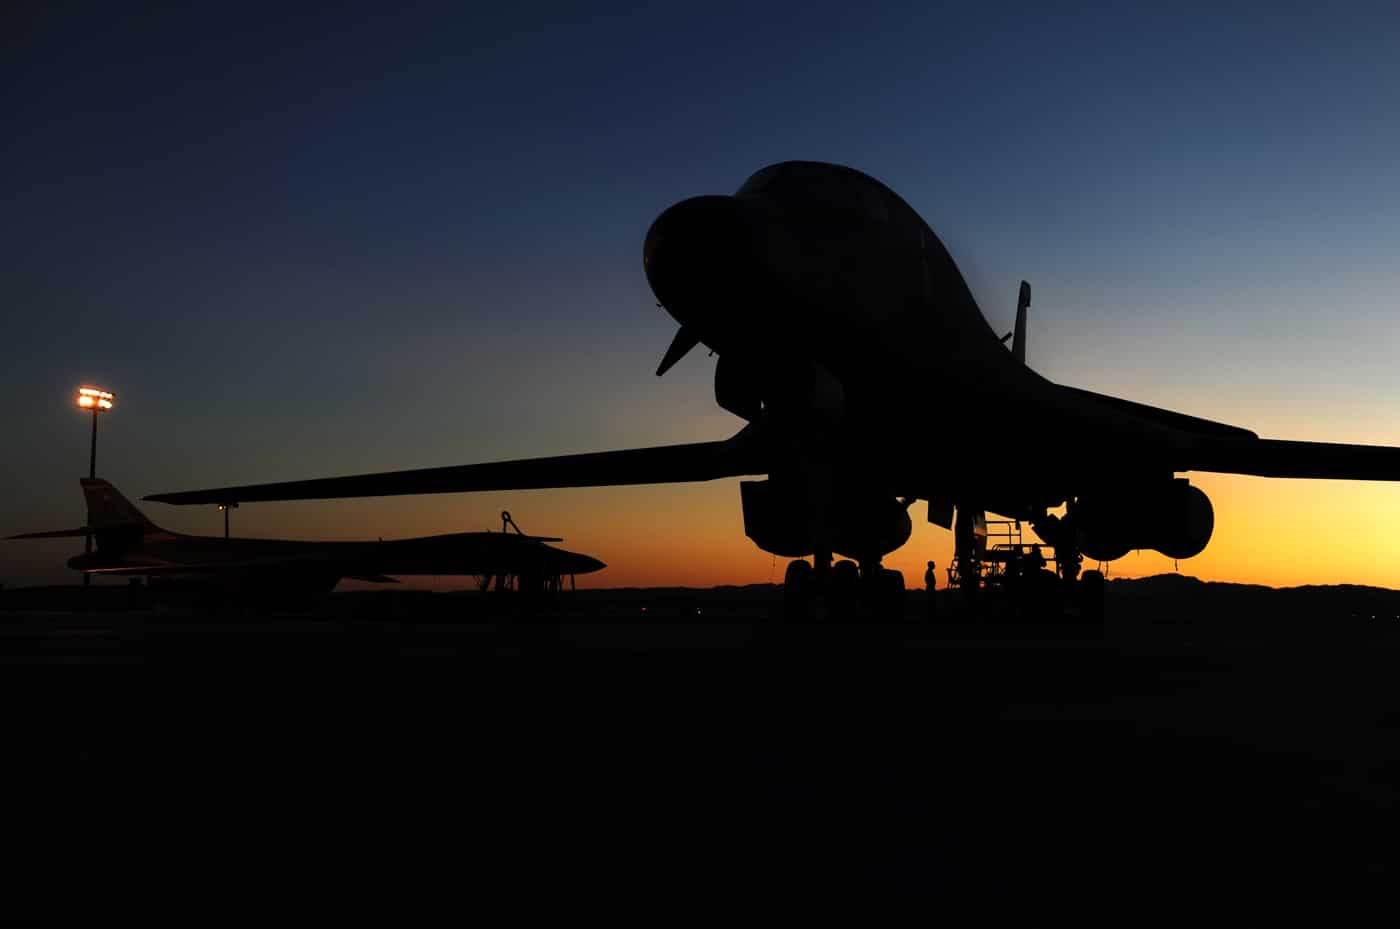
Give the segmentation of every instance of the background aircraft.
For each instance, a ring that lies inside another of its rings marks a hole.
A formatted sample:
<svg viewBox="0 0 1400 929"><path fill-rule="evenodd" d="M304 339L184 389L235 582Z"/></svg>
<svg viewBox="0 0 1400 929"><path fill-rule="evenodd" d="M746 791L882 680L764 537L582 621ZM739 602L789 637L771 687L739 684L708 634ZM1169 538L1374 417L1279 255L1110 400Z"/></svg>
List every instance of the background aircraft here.
<svg viewBox="0 0 1400 929"><path fill-rule="evenodd" d="M469 575L518 578L522 589L538 589L560 577L593 572L606 566L597 559L548 546L557 539L506 532L471 532L377 542L327 542L194 536L171 532L156 525L105 480L83 478L81 482L88 509L88 525L73 529L15 535L9 539L84 537L90 530L96 539L96 551L69 559L73 569L100 576L145 576L155 583L215 586L227 591L264 596L302 596L329 592L343 579L393 583L393 575Z"/></svg>
<svg viewBox="0 0 1400 929"><path fill-rule="evenodd" d="M699 343L719 354L714 385L716 403L749 423L724 441L152 495L146 499L183 504L698 481L739 476L766 476L740 485L745 532L762 550L794 559L810 555L823 579L834 552L855 559L871 590L892 593L903 581L880 561L910 538L910 504L925 499L929 521L955 530L959 558L974 558L986 510L1027 521L1052 545L1069 580L1077 575L1081 556L1108 562L1138 548L1185 559L1205 549L1214 527L1213 507L1204 493L1176 473L1193 470L1282 477L1400 480L1400 449L1261 439L1246 429L1050 382L1025 364L1025 287L1012 350L991 330L947 250L916 212L886 186L851 168L812 162L783 162L757 171L733 196L697 196L668 208L653 224L644 243L645 274L656 297L681 326L656 372L661 376ZM1034 452L1034 461L982 452L1007 437ZM788 585L800 591L814 566L798 560L788 567ZM854 583L854 565L842 564L832 582Z"/></svg>

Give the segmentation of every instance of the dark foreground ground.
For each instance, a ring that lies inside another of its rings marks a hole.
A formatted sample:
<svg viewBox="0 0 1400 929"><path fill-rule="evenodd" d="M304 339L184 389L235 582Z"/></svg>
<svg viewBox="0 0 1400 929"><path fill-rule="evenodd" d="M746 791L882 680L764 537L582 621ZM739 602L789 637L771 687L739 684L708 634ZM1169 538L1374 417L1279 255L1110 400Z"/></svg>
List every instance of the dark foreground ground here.
<svg viewBox="0 0 1400 929"><path fill-rule="evenodd" d="M1041 923L1096 914L1124 923L1167 911L1226 919L1307 902L1339 912L1393 895L1400 855L1397 809L1400 621L1348 602L1265 613L1135 599L1119 589L1106 628L952 621L878 626L850 623L794 628L767 623L768 594L731 592L728 604L690 593L598 595L569 615L530 621L426 598L338 598L335 608L301 617L129 611L115 601L89 612L0 609L0 661L4 661L4 912L6 918L167 914L198 923L235 911L278 922L349 910L382 923L545 913L603 916L630 909L661 923L701 910L744 921L852 901L869 910L909 902L938 915L970 905L987 921L1010 907Z"/></svg>

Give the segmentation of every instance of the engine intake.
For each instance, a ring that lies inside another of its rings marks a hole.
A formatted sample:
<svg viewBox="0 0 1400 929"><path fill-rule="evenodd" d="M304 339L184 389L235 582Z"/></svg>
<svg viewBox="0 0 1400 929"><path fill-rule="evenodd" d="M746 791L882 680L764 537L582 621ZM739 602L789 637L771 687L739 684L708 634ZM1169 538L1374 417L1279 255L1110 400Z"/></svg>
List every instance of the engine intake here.
<svg viewBox="0 0 1400 929"><path fill-rule="evenodd" d="M805 360L792 363L763 362L752 355L721 354L715 370L714 389L716 403L723 409L751 422L757 420L767 406L778 417L791 426L817 430L831 430L840 426L845 416L846 404L845 390L840 380L821 364Z"/></svg>
<svg viewBox="0 0 1400 929"><path fill-rule="evenodd" d="M715 402L723 409L750 422L757 420L762 412L764 388L761 379L756 375L754 365L750 360L731 354L720 355L716 364L714 382Z"/></svg>

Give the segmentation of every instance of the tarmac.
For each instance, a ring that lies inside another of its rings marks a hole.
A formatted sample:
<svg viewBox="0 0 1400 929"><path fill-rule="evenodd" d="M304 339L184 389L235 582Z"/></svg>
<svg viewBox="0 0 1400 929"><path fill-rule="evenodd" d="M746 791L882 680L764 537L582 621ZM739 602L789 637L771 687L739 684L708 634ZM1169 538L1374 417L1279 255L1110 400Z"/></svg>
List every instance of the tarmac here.
<svg viewBox="0 0 1400 929"><path fill-rule="evenodd" d="M532 618L487 611L453 619L434 600L360 601L331 613L292 616L129 610L0 610L0 660L8 665L6 755L10 897L3 917L166 912L197 920L234 913L320 914L332 908L388 919L480 916L504 902L516 917L628 911L666 920L702 911L787 914L810 905L909 906L944 915L969 905L987 922L999 911L1126 920L1167 913L1257 914L1262 907L1324 905L1332 915L1390 893L1396 876L1400 635L1377 623L1363 634L1247 635L1191 621L1136 623L1120 609L1107 626L954 623L775 625L762 604L724 609L680 595L613 597L610 606Z"/></svg>

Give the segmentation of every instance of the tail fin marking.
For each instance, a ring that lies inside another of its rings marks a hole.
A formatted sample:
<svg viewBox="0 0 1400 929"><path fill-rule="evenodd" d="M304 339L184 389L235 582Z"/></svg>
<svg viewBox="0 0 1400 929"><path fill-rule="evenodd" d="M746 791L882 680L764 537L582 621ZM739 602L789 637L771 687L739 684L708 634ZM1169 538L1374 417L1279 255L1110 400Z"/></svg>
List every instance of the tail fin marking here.
<svg viewBox="0 0 1400 929"><path fill-rule="evenodd" d="M81 482L88 509L88 526L97 531L138 527L146 534L166 532L150 520L112 485L104 479L82 478Z"/></svg>

